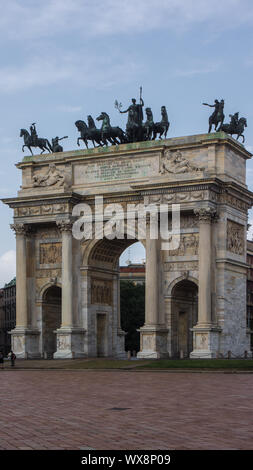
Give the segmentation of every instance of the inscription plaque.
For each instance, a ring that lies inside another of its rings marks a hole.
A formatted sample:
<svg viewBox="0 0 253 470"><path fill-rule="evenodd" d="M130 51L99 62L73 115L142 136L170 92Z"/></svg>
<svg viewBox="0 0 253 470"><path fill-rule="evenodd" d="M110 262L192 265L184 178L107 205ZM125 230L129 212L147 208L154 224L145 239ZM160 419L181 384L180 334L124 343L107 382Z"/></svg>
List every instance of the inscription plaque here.
<svg viewBox="0 0 253 470"><path fill-rule="evenodd" d="M78 184L102 182L148 177L158 175L159 169L159 156L155 157L142 158L117 160L110 160L84 164L76 164L74 167L74 184Z"/></svg>

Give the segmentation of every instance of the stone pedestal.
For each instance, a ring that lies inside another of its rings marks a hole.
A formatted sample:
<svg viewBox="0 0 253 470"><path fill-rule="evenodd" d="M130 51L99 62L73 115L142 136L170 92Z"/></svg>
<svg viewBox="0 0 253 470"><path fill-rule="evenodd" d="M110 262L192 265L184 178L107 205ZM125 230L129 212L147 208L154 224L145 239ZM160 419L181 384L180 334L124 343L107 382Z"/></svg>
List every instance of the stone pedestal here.
<svg viewBox="0 0 253 470"><path fill-rule="evenodd" d="M17 358L24 359L33 359L41 357L39 350L39 340L40 332L39 330L25 329L21 327L17 327L10 332L11 336L12 350L16 354Z"/></svg>
<svg viewBox="0 0 253 470"><path fill-rule="evenodd" d="M119 359L127 359L127 353L125 350L125 337L127 333L125 332L120 328L118 328L117 333L117 344L116 357Z"/></svg>
<svg viewBox="0 0 253 470"><path fill-rule="evenodd" d="M57 350L54 354L54 359L60 359L77 358L85 357L88 355L83 351L84 345L84 335L87 330L80 328L63 328L63 327L55 331L57 338Z"/></svg>
<svg viewBox="0 0 253 470"><path fill-rule="evenodd" d="M218 353L220 349L220 338L221 328L215 327L206 328L204 327L197 326L192 328L193 334L193 350L190 354L190 358L216 358Z"/></svg>
<svg viewBox="0 0 253 470"><path fill-rule="evenodd" d="M136 356L141 359L147 358L152 359L156 359L166 357L168 357L167 345L167 341L168 329L164 328L147 325L139 329L140 333L140 350Z"/></svg>

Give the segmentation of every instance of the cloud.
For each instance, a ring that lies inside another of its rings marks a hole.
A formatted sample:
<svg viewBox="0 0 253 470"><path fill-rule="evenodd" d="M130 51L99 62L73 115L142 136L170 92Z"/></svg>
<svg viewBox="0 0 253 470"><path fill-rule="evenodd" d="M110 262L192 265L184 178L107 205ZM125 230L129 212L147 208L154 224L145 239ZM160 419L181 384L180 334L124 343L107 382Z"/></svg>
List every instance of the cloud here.
<svg viewBox="0 0 253 470"><path fill-rule="evenodd" d="M245 24L252 24L253 18L253 6L251 0L200 0L160 0L158 4L157 0L102 0L63 0L38 0L34 2L27 0L13 0L9 2L2 1L4 7L1 12L0 29L3 38L17 40L32 38L51 37L60 34L67 34L72 31L77 31L86 36L129 34L169 28L176 32L183 31L200 24L210 24L213 30L227 30Z"/></svg>
<svg viewBox="0 0 253 470"><path fill-rule="evenodd" d="M172 73L173 76L178 77L193 77L197 75L206 74L212 73L217 71L219 69L220 65L219 63L214 63L208 64L204 62L202 64L198 64L198 66L189 68L186 65L184 69L177 69L173 72Z"/></svg>
<svg viewBox="0 0 253 470"><path fill-rule="evenodd" d="M28 89L34 86L49 85L68 79L76 72L71 65L67 66L66 62L61 65L57 64L52 60L48 59L43 59L41 60L35 59L32 61L20 66L4 67L0 67L0 87L3 91L8 92L23 90Z"/></svg>
<svg viewBox="0 0 253 470"><path fill-rule="evenodd" d="M40 58L34 58L26 63L9 67L0 67L0 93L11 93L36 87L54 85L63 82L70 82L81 87L90 86L100 88L106 88L117 83L125 83L129 80L133 80L136 75L141 69L141 64L135 63L133 59L125 57L116 61L114 55L105 58L103 55L89 56L83 64L78 54L74 52L61 57L60 64L54 55ZM65 112L74 112L79 111L79 107L74 107L66 106ZM103 74L100 73L103 69Z"/></svg>
<svg viewBox="0 0 253 470"><path fill-rule="evenodd" d="M16 274L16 254L14 250L11 250L6 252L0 256L0 287L3 287L5 283L8 283Z"/></svg>

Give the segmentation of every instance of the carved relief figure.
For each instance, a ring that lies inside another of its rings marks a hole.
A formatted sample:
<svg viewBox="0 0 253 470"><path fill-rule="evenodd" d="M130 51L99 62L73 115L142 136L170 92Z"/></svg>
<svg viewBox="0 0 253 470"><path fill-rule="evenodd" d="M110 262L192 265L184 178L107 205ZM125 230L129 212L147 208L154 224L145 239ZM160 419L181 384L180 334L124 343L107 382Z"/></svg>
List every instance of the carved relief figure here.
<svg viewBox="0 0 253 470"><path fill-rule="evenodd" d="M179 249L171 251L171 255L176 256L197 255L198 253L198 234L197 234L191 233L193 234L188 234L181 236Z"/></svg>
<svg viewBox="0 0 253 470"><path fill-rule="evenodd" d="M166 172L168 173L177 174L190 172L197 171L202 171L205 169L202 167L197 167L184 157L180 151L177 151L175 155L171 151L167 150L164 155L161 162L160 173L165 174Z"/></svg>
<svg viewBox="0 0 253 470"><path fill-rule="evenodd" d="M245 231L244 226L228 219L227 224L227 250L235 254L242 255L244 254L245 250Z"/></svg>
<svg viewBox="0 0 253 470"><path fill-rule="evenodd" d="M52 264L61 263L62 257L62 245L59 241L55 243L41 243L40 246L40 264Z"/></svg>
<svg viewBox="0 0 253 470"><path fill-rule="evenodd" d="M92 279L91 282L91 303L94 304L104 304L111 305L112 303L112 282L110 281L105 280L101 279Z"/></svg>
<svg viewBox="0 0 253 470"><path fill-rule="evenodd" d="M49 166L48 170L45 174L41 174L33 176L33 187L37 187L39 186L43 187L52 186L58 184L58 186L63 186L63 185L65 181L65 172L56 168L56 166L54 163L50 163Z"/></svg>

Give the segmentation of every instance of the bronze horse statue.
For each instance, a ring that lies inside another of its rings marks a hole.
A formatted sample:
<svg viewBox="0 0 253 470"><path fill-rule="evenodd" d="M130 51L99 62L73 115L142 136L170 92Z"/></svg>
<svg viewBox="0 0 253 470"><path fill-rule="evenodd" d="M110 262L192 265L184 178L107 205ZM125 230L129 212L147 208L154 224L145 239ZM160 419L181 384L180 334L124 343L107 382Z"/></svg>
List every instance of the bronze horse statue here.
<svg viewBox="0 0 253 470"><path fill-rule="evenodd" d="M97 121L101 121L102 119L101 134L101 139L102 141L106 140L110 142L113 145L124 143L127 143L128 141L124 132L120 127L112 127L110 123L110 119L109 115L105 112L101 112L101 114L97 117Z"/></svg>
<svg viewBox="0 0 253 470"><path fill-rule="evenodd" d="M104 139L102 142L101 135L101 131L95 127L88 127L86 123L81 120L79 120L75 122L76 126L81 135L77 140L77 145L80 146L79 140L83 140L85 144L87 149L89 148L88 145L88 140L91 140L93 144L94 148L96 147L95 142L100 146L107 145L107 143Z"/></svg>
<svg viewBox="0 0 253 470"><path fill-rule="evenodd" d="M30 134L26 129L21 129L20 132L20 137L24 137L24 146L23 144L22 149L23 153L26 146L30 151L33 156L33 153L31 147L38 147L42 150L41 155L46 149L49 153L52 152L52 147L48 139L36 137L35 142L34 140Z"/></svg>
<svg viewBox="0 0 253 470"><path fill-rule="evenodd" d="M241 117L236 125L234 127L231 123L229 124L224 124L221 126L221 130L230 135L236 134L237 135L237 139L238 141L239 137L242 137L242 143L246 142L245 141L245 138L243 134L245 126L246 128L247 126L247 122L246 118L242 117Z"/></svg>

